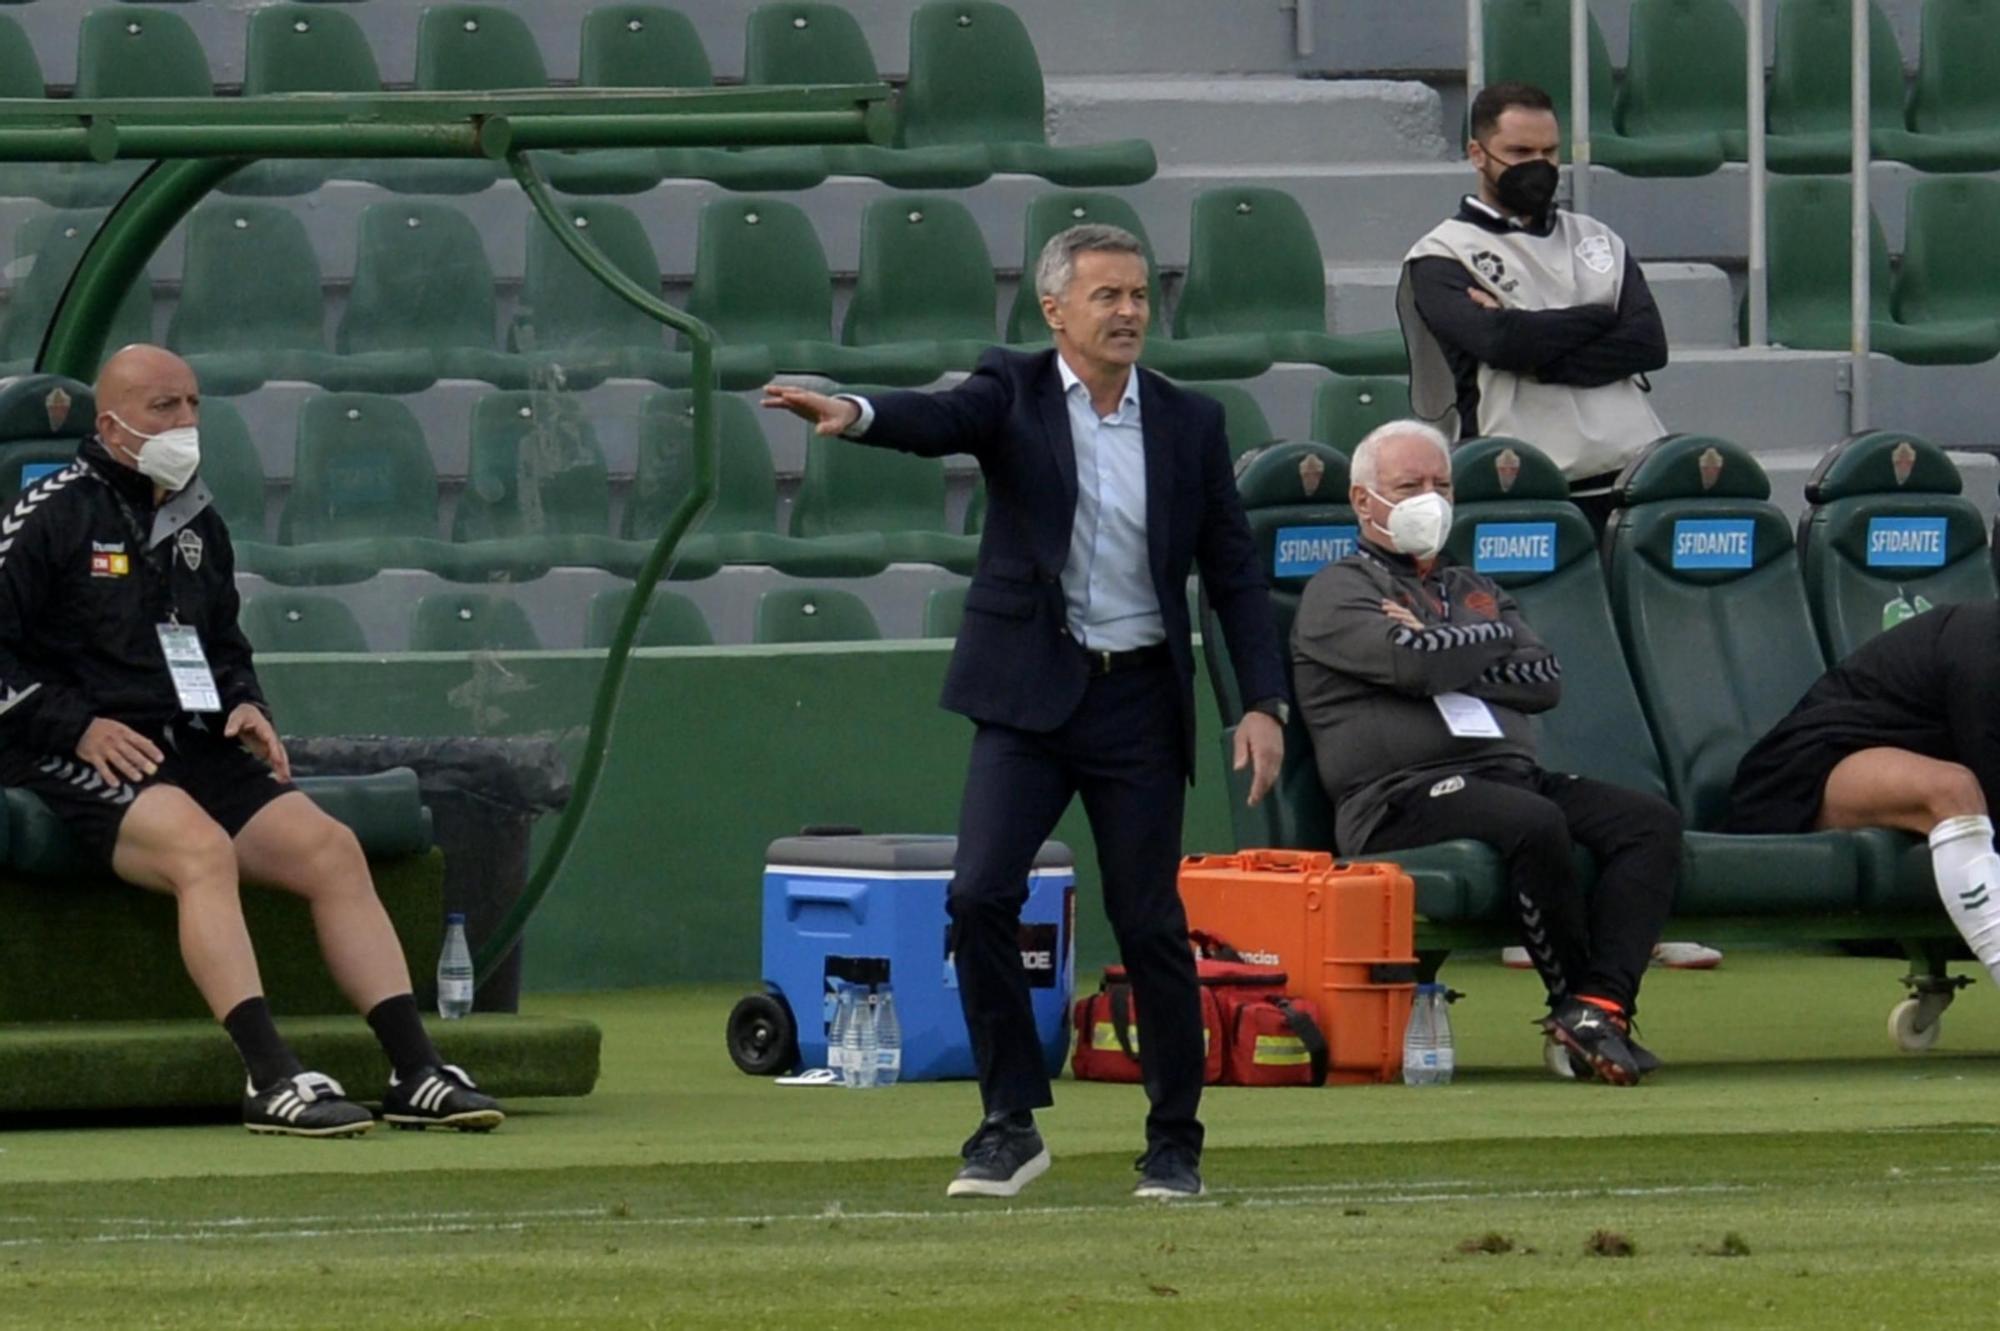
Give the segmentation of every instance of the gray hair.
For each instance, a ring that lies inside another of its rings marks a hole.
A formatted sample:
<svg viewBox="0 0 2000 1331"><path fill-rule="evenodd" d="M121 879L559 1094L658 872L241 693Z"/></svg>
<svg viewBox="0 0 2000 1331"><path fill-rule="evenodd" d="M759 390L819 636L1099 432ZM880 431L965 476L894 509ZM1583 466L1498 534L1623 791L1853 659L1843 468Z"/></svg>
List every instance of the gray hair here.
<svg viewBox="0 0 2000 1331"><path fill-rule="evenodd" d="M1434 445L1449 470L1451 454L1449 443L1440 431L1423 421L1412 419L1398 419L1379 426L1362 439L1353 452L1350 462L1350 482L1374 490L1379 480L1379 454L1386 441L1399 438L1417 438Z"/></svg>
<svg viewBox="0 0 2000 1331"><path fill-rule="evenodd" d="M1076 255L1085 252L1109 252L1131 254L1145 260L1145 250L1138 238L1125 229L1105 224L1087 223L1070 227L1052 236L1042 249L1035 270L1035 289L1038 297L1060 297L1074 276Z"/></svg>

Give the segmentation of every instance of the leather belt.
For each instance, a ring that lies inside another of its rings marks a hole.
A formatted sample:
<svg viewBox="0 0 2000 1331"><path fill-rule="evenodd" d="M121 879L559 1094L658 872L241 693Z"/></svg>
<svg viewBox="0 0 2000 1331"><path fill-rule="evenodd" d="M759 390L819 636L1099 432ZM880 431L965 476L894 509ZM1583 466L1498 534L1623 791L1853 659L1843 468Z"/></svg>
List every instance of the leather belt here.
<svg viewBox="0 0 2000 1331"><path fill-rule="evenodd" d="M1124 651L1107 651L1083 648L1088 675L1093 678L1124 670L1145 666L1166 659L1169 655L1166 643L1157 643L1145 647Z"/></svg>

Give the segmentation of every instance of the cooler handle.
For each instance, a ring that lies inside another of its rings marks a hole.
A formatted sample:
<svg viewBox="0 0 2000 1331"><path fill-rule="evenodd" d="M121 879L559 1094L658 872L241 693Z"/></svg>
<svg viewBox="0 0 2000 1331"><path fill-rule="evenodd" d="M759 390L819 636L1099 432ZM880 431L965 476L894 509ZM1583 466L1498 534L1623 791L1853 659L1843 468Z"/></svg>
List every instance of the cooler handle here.
<svg viewBox="0 0 2000 1331"><path fill-rule="evenodd" d="M1267 848L1242 851L1244 867L1251 871L1303 872L1329 864L1331 856L1321 851L1299 851Z"/></svg>
<svg viewBox="0 0 2000 1331"><path fill-rule="evenodd" d="M804 905L820 905L845 907L852 913L857 923L865 922L868 883L814 882L803 883L791 882L785 888L787 921L796 921Z"/></svg>
<svg viewBox="0 0 2000 1331"><path fill-rule="evenodd" d="M1370 964L1368 970L1368 983L1375 985L1415 984L1419 981L1417 963L1384 962Z"/></svg>

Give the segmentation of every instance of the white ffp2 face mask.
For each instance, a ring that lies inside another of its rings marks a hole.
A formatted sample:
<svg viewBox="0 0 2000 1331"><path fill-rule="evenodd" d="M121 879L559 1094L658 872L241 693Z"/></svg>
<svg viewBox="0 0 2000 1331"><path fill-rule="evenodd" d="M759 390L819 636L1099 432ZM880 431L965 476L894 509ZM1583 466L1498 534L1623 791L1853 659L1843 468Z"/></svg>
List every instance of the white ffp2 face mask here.
<svg viewBox="0 0 2000 1331"><path fill-rule="evenodd" d="M152 435L147 435L135 429L114 413L108 413L123 429L145 442L134 459L138 471L169 491L179 491L191 480L200 462L199 430L196 426L177 427Z"/></svg>
<svg viewBox="0 0 2000 1331"><path fill-rule="evenodd" d="M1450 501L1437 491L1426 491L1391 505L1385 532L1396 551L1422 559L1434 558L1444 547L1452 524L1452 506ZM1390 502L1371 488L1368 493L1382 503Z"/></svg>

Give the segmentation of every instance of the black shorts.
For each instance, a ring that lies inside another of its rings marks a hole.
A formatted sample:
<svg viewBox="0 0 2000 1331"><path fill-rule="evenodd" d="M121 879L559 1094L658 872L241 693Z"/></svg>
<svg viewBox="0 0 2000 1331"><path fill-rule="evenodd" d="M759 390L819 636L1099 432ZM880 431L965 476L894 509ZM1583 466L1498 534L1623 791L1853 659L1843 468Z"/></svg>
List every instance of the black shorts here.
<svg viewBox="0 0 2000 1331"><path fill-rule="evenodd" d="M1794 834L1815 831L1823 806L1827 781L1839 763L1863 747L1841 738L1823 736L1803 728L1768 737L1743 758L1732 785L1728 813L1722 831L1741 834Z"/></svg>
<svg viewBox="0 0 2000 1331"><path fill-rule="evenodd" d="M90 765L75 755L36 754L0 748L0 785L30 791L38 795L70 830L84 855L97 865L109 868L125 812L141 790L160 784L181 788L233 839L261 809L295 787L277 779L270 767L247 751L239 742L220 737L221 715L171 723L133 726L156 744L165 756L157 772L135 783L108 786Z"/></svg>

